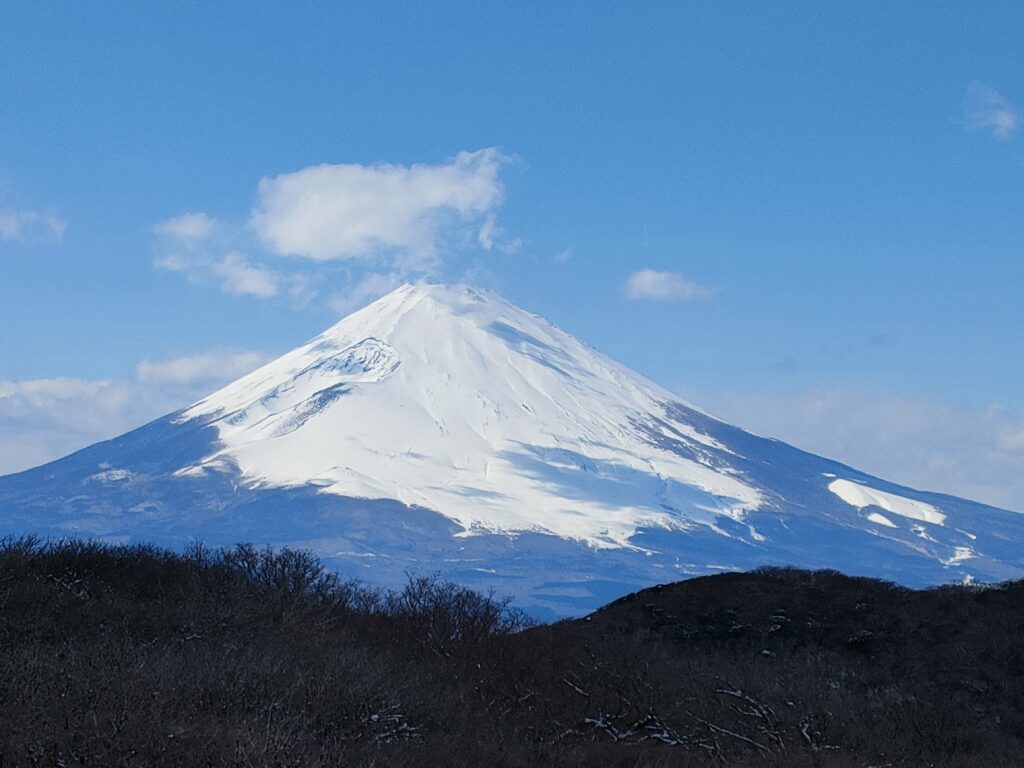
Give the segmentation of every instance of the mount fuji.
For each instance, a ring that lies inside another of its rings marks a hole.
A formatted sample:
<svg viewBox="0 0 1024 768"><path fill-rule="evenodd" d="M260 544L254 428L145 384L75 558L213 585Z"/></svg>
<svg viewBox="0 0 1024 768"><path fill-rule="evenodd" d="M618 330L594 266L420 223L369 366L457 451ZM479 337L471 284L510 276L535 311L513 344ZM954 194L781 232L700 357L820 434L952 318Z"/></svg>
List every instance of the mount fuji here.
<svg viewBox="0 0 1024 768"><path fill-rule="evenodd" d="M990 581L1024 577L1024 515L944 495L905 488L725 423L491 292L463 286L406 285L352 315L305 344L181 411L41 467L0 478L0 535L90 536L118 542L151 542L177 548L197 539L215 545L249 542L313 549L330 567L370 582L393 585L407 572L434 572L474 587L515 595L516 603L548 617L579 614L635 589L694 575L768 565L831 568L918 586L973 579Z"/></svg>

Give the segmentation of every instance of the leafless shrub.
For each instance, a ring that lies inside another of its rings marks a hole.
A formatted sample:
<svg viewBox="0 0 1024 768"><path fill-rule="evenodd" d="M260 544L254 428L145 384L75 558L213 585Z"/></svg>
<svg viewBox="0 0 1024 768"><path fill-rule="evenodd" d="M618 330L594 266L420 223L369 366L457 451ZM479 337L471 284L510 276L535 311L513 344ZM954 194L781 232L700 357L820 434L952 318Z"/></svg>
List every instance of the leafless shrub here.
<svg viewBox="0 0 1024 768"><path fill-rule="evenodd" d="M509 603L429 576L412 576L401 590L379 591L330 573L308 552L241 547L220 551L195 544L179 555L150 547L112 547L88 541L47 542L28 538L0 541L0 765L417 766L619 766L626 768L711 765L839 768L941 766L1007 768L1024 763L1024 656L1018 640L1024 630L1024 584L917 592L833 573L779 569L698 579L626 598L583 621L534 626Z"/></svg>

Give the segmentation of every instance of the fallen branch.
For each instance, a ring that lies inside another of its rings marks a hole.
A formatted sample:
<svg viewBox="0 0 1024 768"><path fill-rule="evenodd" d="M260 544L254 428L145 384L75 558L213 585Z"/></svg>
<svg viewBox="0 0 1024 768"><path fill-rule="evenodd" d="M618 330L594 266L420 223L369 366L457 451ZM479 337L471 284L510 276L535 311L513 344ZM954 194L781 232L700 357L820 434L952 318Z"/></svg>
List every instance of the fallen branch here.
<svg viewBox="0 0 1024 768"><path fill-rule="evenodd" d="M699 717L686 710L685 714L700 724L705 726L710 731L722 735L729 736L749 745L763 752L768 753L772 752L771 748L737 732L724 728Z"/></svg>
<svg viewBox="0 0 1024 768"><path fill-rule="evenodd" d="M591 694L585 691L567 678L563 678L562 681L563 682L579 695L586 698L590 698Z"/></svg>

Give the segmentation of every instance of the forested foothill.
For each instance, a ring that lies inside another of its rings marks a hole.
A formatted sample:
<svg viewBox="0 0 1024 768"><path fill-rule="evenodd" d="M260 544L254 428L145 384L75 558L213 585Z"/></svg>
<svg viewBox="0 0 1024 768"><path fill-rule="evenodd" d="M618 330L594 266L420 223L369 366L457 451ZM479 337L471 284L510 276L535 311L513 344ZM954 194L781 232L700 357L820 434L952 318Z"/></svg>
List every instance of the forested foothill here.
<svg viewBox="0 0 1024 768"><path fill-rule="evenodd" d="M776 568L693 579L637 592L581 619L536 626L506 599L483 595L430 576L411 576L403 590L376 590L330 574L307 552L240 546L226 551L194 546L179 554L152 547L19 538L0 544L0 766L425 766L429 768L495 766L752 766L856 768L891 766L1020 768L1024 755L1024 582L914 590L834 572Z"/></svg>

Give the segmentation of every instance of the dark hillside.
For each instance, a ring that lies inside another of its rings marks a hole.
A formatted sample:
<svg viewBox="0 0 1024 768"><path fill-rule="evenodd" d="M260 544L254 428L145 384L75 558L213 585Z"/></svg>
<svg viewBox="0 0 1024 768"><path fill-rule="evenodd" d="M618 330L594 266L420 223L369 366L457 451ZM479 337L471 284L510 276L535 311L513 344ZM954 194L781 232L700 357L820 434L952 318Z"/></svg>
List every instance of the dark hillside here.
<svg viewBox="0 0 1024 768"><path fill-rule="evenodd" d="M583 620L530 628L508 605L431 578L412 579L402 592L375 592L326 574L312 556L297 552L192 550L181 556L153 548L15 540L0 546L0 766L481 766L980 766L1024 765L1024 583L914 591L834 573L779 569L708 577L646 590L615 602Z"/></svg>

